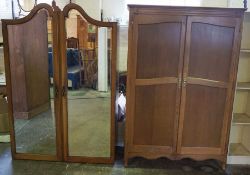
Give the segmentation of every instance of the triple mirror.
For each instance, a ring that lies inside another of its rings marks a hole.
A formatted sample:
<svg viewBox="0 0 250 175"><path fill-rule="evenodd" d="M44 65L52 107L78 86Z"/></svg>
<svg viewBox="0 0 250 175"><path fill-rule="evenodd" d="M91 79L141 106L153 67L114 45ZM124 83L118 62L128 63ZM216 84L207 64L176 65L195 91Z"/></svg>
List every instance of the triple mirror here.
<svg viewBox="0 0 250 175"><path fill-rule="evenodd" d="M12 151L14 157L22 159L51 160L60 160L80 162L101 162L105 163L112 162L114 158L114 101L115 81L116 27L116 23L110 23L97 21L91 18L85 13L81 7L75 4L68 4L62 12L54 3L53 8L46 4L40 4L35 7L27 17L15 20L3 20L3 31L6 74L7 78L8 96L11 125Z"/></svg>

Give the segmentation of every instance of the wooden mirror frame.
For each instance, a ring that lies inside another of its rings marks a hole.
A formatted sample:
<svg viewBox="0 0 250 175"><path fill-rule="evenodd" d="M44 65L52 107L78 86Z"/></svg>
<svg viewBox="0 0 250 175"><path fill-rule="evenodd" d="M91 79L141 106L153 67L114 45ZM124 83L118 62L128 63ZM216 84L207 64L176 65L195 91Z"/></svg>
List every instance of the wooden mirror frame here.
<svg viewBox="0 0 250 175"><path fill-rule="evenodd" d="M11 146L11 150L13 159L41 160L58 161L78 162L97 163L113 163L115 155L115 102L116 80L116 67L117 45L117 22L106 22L98 21L88 16L86 12L78 5L71 3L65 6L62 12L56 5L55 1L53 1L51 6L47 4L43 3L36 5L26 17L14 20L2 20L3 26L2 25L4 46L4 54L6 74L6 79L8 99L8 107L10 128ZM68 149L68 119L67 92L67 72L66 65L67 67L66 54L66 35L65 20L68 16L68 12L73 9L77 10L88 22L97 26L112 28L112 43L111 66L111 110L110 147L110 157L105 158L103 157L87 157L69 156ZM29 21L42 9L47 10L49 17L52 17L53 45L53 53L54 63L53 67L54 71L54 87L55 99L54 103L56 110L55 109L56 131L56 155L45 155L26 153L16 153L16 146L14 124L11 77L9 48L8 37L8 25L16 25L25 23Z"/></svg>
<svg viewBox="0 0 250 175"><path fill-rule="evenodd" d="M12 20L2 20L2 28L4 47L4 57L6 76L7 93L8 101L8 112L10 129L11 151L13 159L19 159L38 160L42 160L57 161L62 159L62 152L59 148L62 142L60 137L59 116L59 111L55 111L56 129L56 155L35 154L31 153L17 153L16 150L15 129L14 124L13 108L11 75L10 60L9 48L8 35L8 26L11 25L23 24L30 21L40 10L46 10L48 14L48 17L52 17L52 21L53 41L53 49L54 65L54 69L56 73L60 70L55 66L59 60L58 53L59 51L57 45L58 45L57 40L58 36L54 35L58 32L58 28L56 26L58 22L53 8L56 8L56 6L51 7L51 6L45 3L40 4L35 6L27 16L23 18ZM59 86L59 77L55 72L54 80L54 86L55 88ZM55 107L59 107L60 104L58 100L55 100L54 103Z"/></svg>
<svg viewBox="0 0 250 175"><path fill-rule="evenodd" d="M68 110L67 97L67 91L64 95L62 101L62 109L64 109L63 114L63 133L64 139L63 137L64 145L64 160L71 162L76 162L99 163L113 163L115 156L115 102L116 80L116 74L117 76L116 67L117 45L117 22L106 22L98 21L92 18L78 5L73 3L69 3L69 4L65 6L62 12L63 13L60 18L60 29L62 29L60 35L61 40L60 42L62 65L61 80L63 89L67 89L67 79L66 56L66 30L65 21L68 15L71 10L75 10L79 12L86 21L98 27L107 27L112 29L112 35L111 42L112 42L111 67L111 112L110 137L110 157L91 157L73 156L69 156L68 139L68 113L67 108Z"/></svg>

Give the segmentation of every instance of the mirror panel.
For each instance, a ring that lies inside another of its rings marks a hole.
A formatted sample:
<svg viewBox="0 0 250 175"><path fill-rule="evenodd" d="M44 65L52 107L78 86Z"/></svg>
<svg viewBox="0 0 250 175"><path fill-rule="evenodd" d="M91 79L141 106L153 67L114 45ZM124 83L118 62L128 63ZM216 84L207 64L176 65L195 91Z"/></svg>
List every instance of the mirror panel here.
<svg viewBox="0 0 250 175"><path fill-rule="evenodd" d="M94 157L103 157L109 158L111 155L111 79L111 38L112 28L101 27L91 24L79 13L75 10L70 10L69 16L66 20L67 42L67 66L68 88L67 99L68 97L68 144L69 156Z"/></svg>
<svg viewBox="0 0 250 175"><path fill-rule="evenodd" d="M55 117L54 94L53 77L52 35L51 20L48 16L47 11L41 9L32 19L25 23L14 25L8 25L8 32L9 52L12 95L12 101L14 125L14 129L16 148L17 153L37 154L46 155L56 155L56 140Z"/></svg>

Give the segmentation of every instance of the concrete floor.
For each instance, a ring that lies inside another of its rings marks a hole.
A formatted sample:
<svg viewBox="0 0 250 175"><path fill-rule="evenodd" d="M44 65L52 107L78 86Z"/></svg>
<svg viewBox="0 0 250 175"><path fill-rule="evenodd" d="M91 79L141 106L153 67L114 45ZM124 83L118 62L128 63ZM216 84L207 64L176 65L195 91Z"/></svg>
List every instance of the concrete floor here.
<svg viewBox="0 0 250 175"><path fill-rule="evenodd" d="M112 165L96 164L98 165L90 164L71 163L61 162L35 161L23 160L12 160L10 150L10 145L6 144L0 143L0 175L209 175L207 174L216 175L250 175L250 166L227 166L226 172L220 169L215 161L211 161L197 162L187 159L180 161L172 161L163 158L155 160L147 160L140 158L136 158L131 160L128 167L125 168L123 165L123 156L122 151L118 149L115 163Z"/></svg>
<svg viewBox="0 0 250 175"><path fill-rule="evenodd" d="M110 98L110 92L100 92L93 90L84 88L79 91L72 91L68 98L68 109L69 117L68 115L69 139L69 155L74 156L100 157L110 157L110 130L111 118L110 107L111 103Z"/></svg>
<svg viewBox="0 0 250 175"><path fill-rule="evenodd" d="M15 119L15 131L16 149L18 153L24 153L41 154L45 154L54 155L56 154L55 129L55 122L53 113L53 109L48 111L47 111L40 114L31 119L28 120L24 119Z"/></svg>
<svg viewBox="0 0 250 175"><path fill-rule="evenodd" d="M74 156L103 157L109 157L110 155L110 92L99 92L95 90L86 88L82 88L78 90L68 90L68 121L69 151L69 155ZM15 119L15 132L17 153L23 153L43 154L56 155L55 129L54 104L53 98L51 101L51 109L40 114L28 120L24 119Z"/></svg>

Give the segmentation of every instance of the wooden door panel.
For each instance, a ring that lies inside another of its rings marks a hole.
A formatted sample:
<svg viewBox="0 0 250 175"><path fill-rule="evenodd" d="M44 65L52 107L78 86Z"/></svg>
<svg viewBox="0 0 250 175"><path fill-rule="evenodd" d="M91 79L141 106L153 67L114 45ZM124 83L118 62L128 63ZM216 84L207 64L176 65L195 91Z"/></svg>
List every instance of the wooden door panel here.
<svg viewBox="0 0 250 175"><path fill-rule="evenodd" d="M131 42L132 42L132 47L137 49L133 50L131 54L132 58L128 64L128 70L129 88L128 92L127 122L130 129L128 129L129 141L128 149L132 152L136 153L140 152L143 154L155 150L154 156L159 155L163 153L168 155L176 151L178 120L180 100L180 85L182 76L184 48L186 16L169 16L155 15L151 16L143 15L137 15L134 20L133 34Z"/></svg>
<svg viewBox="0 0 250 175"><path fill-rule="evenodd" d="M47 23L47 18L46 11L41 11L31 20L25 23L26 24L10 25L8 27L9 36L10 60L10 66L11 72L13 101L14 115L17 118L31 118L32 114L31 113L35 111L40 111L44 105L48 104L50 100L49 93L49 88L48 59L46 59L48 56ZM44 89L39 94L37 91L38 89ZM34 41L34 35L37 35L37 37Z"/></svg>
<svg viewBox="0 0 250 175"><path fill-rule="evenodd" d="M164 85L136 86L135 108L135 112L134 131L134 136L133 143L136 145L150 145L169 146L173 147L173 142L174 126L175 122L174 118L175 114L176 89L176 84L164 84Z"/></svg>
<svg viewBox="0 0 250 175"><path fill-rule="evenodd" d="M188 85L187 84L186 93L185 118L184 121L183 135L182 146L187 147L220 147L221 129L223 124L223 120L225 105L226 93L226 89L196 85L190 85L192 84Z"/></svg>
<svg viewBox="0 0 250 175"><path fill-rule="evenodd" d="M169 23L148 24L138 25L138 37L137 64L137 78L145 78L170 77L178 77L179 54L180 50L181 35L181 23L173 22L167 22Z"/></svg>
<svg viewBox="0 0 250 175"><path fill-rule="evenodd" d="M195 17L188 17L187 26L183 75L183 82L181 103L178 136L178 142L177 151L181 154L211 154L216 155L224 153L226 148L226 138L228 121L230 120L232 108L233 92L232 90L235 84L237 58L234 53L236 52L238 41L236 39L238 36L240 23L235 18L213 17Z"/></svg>
<svg viewBox="0 0 250 175"><path fill-rule="evenodd" d="M192 23L191 36L190 49L189 68L188 76L193 77L197 77L201 78L227 82L229 78L230 69L231 63L231 57L233 45L234 37L234 28L215 25L211 24L194 22Z"/></svg>

